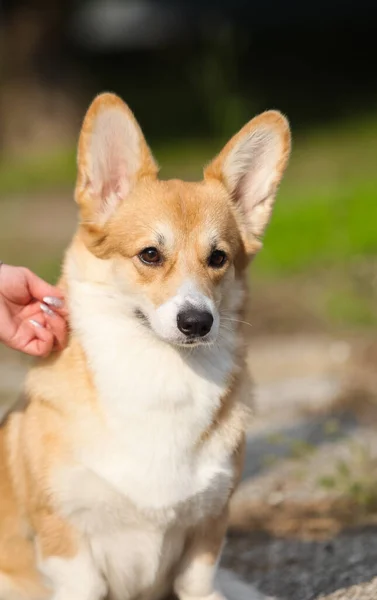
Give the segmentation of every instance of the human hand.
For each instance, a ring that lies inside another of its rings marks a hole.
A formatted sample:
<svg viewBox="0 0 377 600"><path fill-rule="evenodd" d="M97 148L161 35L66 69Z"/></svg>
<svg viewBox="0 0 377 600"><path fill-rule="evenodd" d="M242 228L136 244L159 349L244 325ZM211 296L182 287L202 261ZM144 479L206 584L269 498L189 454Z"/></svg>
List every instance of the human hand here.
<svg viewBox="0 0 377 600"><path fill-rule="evenodd" d="M45 282L26 268L7 265L0 263L0 341L13 349L35 356L47 356L53 350L60 350L65 347L67 339L67 325L66 320L67 312L64 307L64 300L62 292L57 288Z"/></svg>

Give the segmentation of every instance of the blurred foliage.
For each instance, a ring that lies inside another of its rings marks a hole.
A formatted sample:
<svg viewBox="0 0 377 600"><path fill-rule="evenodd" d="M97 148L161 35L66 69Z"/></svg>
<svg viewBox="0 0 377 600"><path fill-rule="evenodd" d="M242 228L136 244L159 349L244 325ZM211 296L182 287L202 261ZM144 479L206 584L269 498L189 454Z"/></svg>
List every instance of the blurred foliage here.
<svg viewBox="0 0 377 600"><path fill-rule="evenodd" d="M61 188L74 187L76 169L75 158L76 152L73 148L52 153L26 157L21 159L3 161L0 165L0 197L6 195L33 192L39 192L45 190Z"/></svg>
<svg viewBox="0 0 377 600"><path fill-rule="evenodd" d="M376 310L372 299L364 296L355 290L341 288L343 289L329 289L325 306L325 310L329 318L335 323L339 325L344 325L350 323L360 326L368 326L376 324Z"/></svg>
<svg viewBox="0 0 377 600"><path fill-rule="evenodd" d="M322 476L318 482L321 487L327 490L331 490L351 500L354 504L356 510L362 513L371 513L376 514L377 508L377 486L375 474L376 472L376 458L367 446L359 442L354 441L349 444L350 453L348 459L338 459L335 470L332 474Z"/></svg>

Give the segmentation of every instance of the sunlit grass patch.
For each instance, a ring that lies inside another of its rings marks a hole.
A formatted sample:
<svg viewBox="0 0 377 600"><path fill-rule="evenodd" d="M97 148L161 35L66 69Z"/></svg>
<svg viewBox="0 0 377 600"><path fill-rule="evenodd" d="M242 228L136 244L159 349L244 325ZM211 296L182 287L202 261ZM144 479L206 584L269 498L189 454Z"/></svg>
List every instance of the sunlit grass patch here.
<svg viewBox="0 0 377 600"><path fill-rule="evenodd" d="M76 165L75 150L71 148L53 152L51 155L47 153L28 157L17 160L14 159L6 161L0 162L0 197L17 193L23 194L48 190L55 190L58 188L73 188L75 180L76 170Z"/></svg>
<svg viewBox="0 0 377 600"><path fill-rule="evenodd" d="M357 181L352 185L340 186L329 194L316 195L314 191L309 193L299 202L289 202L285 192L279 197L273 218L265 239L263 250L255 262L256 272L274 275L274 274L295 272L320 266L324 267L341 262L345 264L355 256L373 256L377 254L377 179L370 181Z"/></svg>

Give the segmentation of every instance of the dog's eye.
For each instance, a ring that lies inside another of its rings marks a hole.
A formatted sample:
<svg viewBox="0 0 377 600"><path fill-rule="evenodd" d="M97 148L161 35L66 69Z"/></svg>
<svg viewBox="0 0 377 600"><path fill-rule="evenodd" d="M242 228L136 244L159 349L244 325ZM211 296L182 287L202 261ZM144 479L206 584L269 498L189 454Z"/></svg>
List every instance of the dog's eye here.
<svg viewBox="0 0 377 600"><path fill-rule="evenodd" d="M227 256L225 252L221 250L216 250L211 253L211 254L209 258L208 265L214 268L220 268L225 264L227 260Z"/></svg>
<svg viewBox="0 0 377 600"><path fill-rule="evenodd" d="M139 253L139 257L142 262L149 265L157 265L161 263L162 262L162 258L160 253L157 248L153 247L149 247L144 249Z"/></svg>

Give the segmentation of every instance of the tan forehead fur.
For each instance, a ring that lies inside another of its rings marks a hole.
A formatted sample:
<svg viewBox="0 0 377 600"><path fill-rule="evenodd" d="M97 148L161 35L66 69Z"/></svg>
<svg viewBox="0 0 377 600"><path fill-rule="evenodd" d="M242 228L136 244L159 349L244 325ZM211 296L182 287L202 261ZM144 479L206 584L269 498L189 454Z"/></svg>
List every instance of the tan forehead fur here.
<svg viewBox="0 0 377 600"><path fill-rule="evenodd" d="M144 288L155 305L160 305L175 293L184 280L191 279L212 298L216 288L220 285L226 270L209 269L207 261L213 245L227 252L237 271L241 271L246 265L247 261L237 221L237 217L224 187L218 182L186 183L178 180L162 181L151 178L144 178L138 183L107 224L97 232L86 225L80 228L79 236L92 253L101 258L118 258L118 269L124 281L135 286L148 286ZM166 259L163 265L157 268L143 266L137 256L142 249L149 246L158 246L163 252Z"/></svg>
<svg viewBox="0 0 377 600"><path fill-rule="evenodd" d="M186 183L178 180L162 181L150 178L143 178L135 187L103 229L103 236L107 238L107 251L116 250L110 246L114 243L123 245L123 253L132 252L137 244L144 242L156 242L155 238L157 233L163 233L165 227L173 233L176 246L187 240L193 240L198 237L210 239L213 234L220 240L226 238L231 245L235 246L239 239L238 226L235 214L228 200L226 190L217 182ZM132 236L126 235L132 232Z"/></svg>

